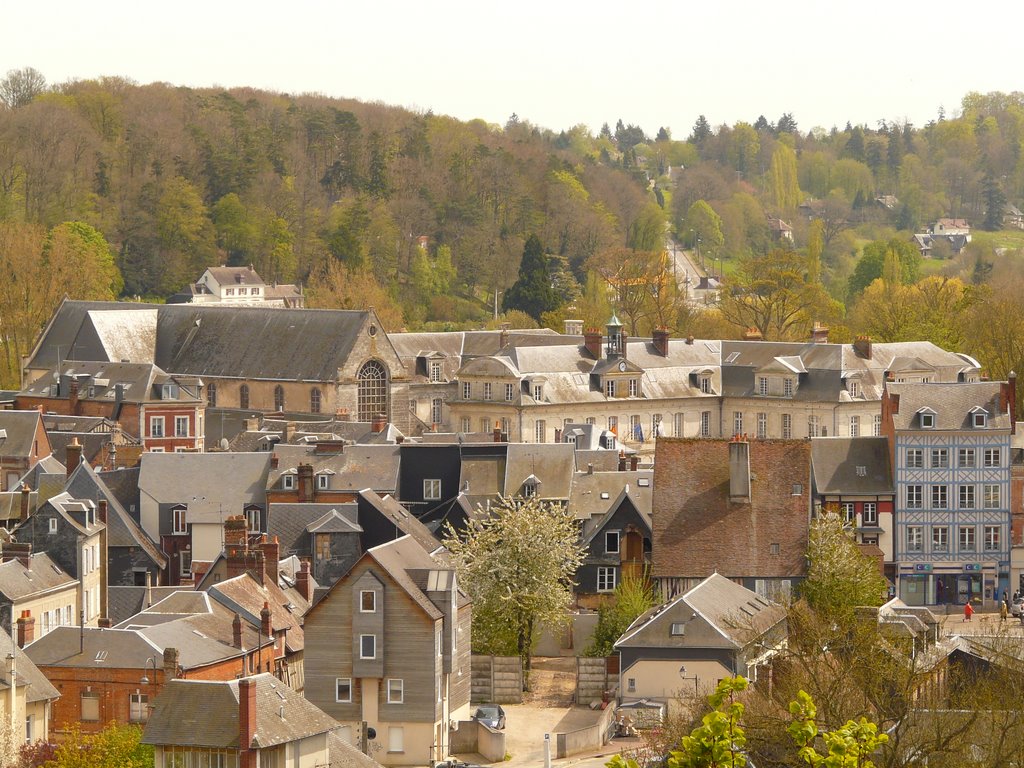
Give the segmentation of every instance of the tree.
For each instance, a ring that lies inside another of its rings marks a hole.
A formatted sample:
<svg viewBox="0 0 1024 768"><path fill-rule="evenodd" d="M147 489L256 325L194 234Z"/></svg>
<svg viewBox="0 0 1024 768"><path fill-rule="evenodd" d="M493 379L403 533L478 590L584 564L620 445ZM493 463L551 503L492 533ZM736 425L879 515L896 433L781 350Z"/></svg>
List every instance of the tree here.
<svg viewBox="0 0 1024 768"><path fill-rule="evenodd" d="M808 549L808 575L801 592L812 608L824 618L841 624L852 620L855 608L859 606L879 606L886 592L886 582L875 562L859 551L850 531L838 513L825 511L813 520L810 527Z"/></svg>
<svg viewBox="0 0 1024 768"><path fill-rule="evenodd" d="M897 257L902 268L900 283L911 284L918 280L922 258L919 252L911 242L896 237L886 241L873 241L864 246L861 256L848 283L848 291L851 298L859 295L875 280L883 276L886 254L891 253Z"/></svg>
<svg viewBox="0 0 1024 768"><path fill-rule="evenodd" d="M727 678L719 682L715 692L707 698L712 710L702 718L701 725L693 730L690 735L683 738L678 750L672 751L667 763L668 768L748 768L745 732L740 722L744 712L744 705L736 695L746 690L748 683L741 675L734 678Z"/></svg>
<svg viewBox="0 0 1024 768"><path fill-rule="evenodd" d="M794 212L800 203L800 191L797 178L797 164L796 155L792 148L781 142L777 146L771 157L768 176L768 187L771 203L779 212Z"/></svg>
<svg viewBox="0 0 1024 768"><path fill-rule="evenodd" d="M520 266L518 279L505 293L502 304L503 310L520 309L539 321L542 313L558 308L560 301L553 288L547 260L542 244L536 235L531 235L526 241Z"/></svg>
<svg viewBox="0 0 1024 768"><path fill-rule="evenodd" d="M652 584L646 575L639 577L627 575L619 583L613 593L611 601L603 603L598 610L598 621L590 644L584 651L585 656L600 657L609 656L614 653L614 644L636 618L657 604L657 597Z"/></svg>
<svg viewBox="0 0 1024 768"><path fill-rule="evenodd" d="M982 228L988 231L997 231L1003 228L1003 215L1007 203L1007 199L998 180L990 174L986 174L982 183L983 194L985 203L985 215Z"/></svg>
<svg viewBox="0 0 1024 768"><path fill-rule="evenodd" d="M332 260L312 276L307 289L307 300L311 308L365 310L373 308L385 330L394 332L405 327L402 309L389 292L382 287L368 270L351 270L342 263Z"/></svg>
<svg viewBox="0 0 1024 768"><path fill-rule="evenodd" d="M687 230L693 230L694 236L700 239L702 246L706 248L720 247L724 242L724 236L722 232L722 220L712 207L705 200L698 200L689 207L686 216L684 226Z"/></svg>
<svg viewBox="0 0 1024 768"><path fill-rule="evenodd" d="M4 78L0 82L0 102L9 108L14 109L28 104L37 96L44 92L46 88L46 78L34 68L26 67L19 70L9 70Z"/></svg>
<svg viewBox="0 0 1024 768"><path fill-rule="evenodd" d="M152 746L141 743L142 729L137 726L112 724L94 734L84 734L76 728L65 734L56 750L52 759L45 764L45 768L146 768L153 765L154 751Z"/></svg>
<svg viewBox="0 0 1024 768"><path fill-rule="evenodd" d="M843 725L833 730L822 730L816 721L817 709L811 696L801 689L796 700L790 703L790 712L794 719L788 729L789 734L799 749L798 755L801 761L815 768L875 768L871 758L881 745L888 742L888 734L878 733L878 725L862 717L855 721L850 719ZM819 737L827 751L825 755L819 754L816 744Z"/></svg>
<svg viewBox="0 0 1024 768"><path fill-rule="evenodd" d="M473 601L473 645L476 652L504 655L518 655L525 665L527 686L531 652L541 627L558 627L564 625L573 599L573 578L583 559L583 550L579 543L579 530L572 514L561 505L543 502L534 496L529 498L506 498L491 507L490 513L468 528L461 538L449 525L443 538L460 581Z"/></svg>
<svg viewBox="0 0 1024 768"><path fill-rule="evenodd" d="M699 147L712 135L712 130L710 125L705 116L700 114L693 127L689 141L695 144Z"/></svg>

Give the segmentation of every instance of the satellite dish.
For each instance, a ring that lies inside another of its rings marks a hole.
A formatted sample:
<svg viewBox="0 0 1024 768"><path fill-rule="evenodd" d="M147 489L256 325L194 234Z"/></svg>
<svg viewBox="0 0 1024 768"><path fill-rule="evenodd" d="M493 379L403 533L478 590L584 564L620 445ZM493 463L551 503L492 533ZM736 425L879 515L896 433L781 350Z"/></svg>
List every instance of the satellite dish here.
<svg viewBox="0 0 1024 768"><path fill-rule="evenodd" d="M222 451L229 451L229 443L226 438L222 438L219 442L219 446Z"/></svg>

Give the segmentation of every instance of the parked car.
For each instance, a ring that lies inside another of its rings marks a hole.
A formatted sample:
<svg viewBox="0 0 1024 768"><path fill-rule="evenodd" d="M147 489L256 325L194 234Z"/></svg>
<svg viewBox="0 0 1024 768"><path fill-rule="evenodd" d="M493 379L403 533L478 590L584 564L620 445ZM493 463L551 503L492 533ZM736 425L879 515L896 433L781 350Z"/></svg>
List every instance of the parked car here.
<svg viewBox="0 0 1024 768"><path fill-rule="evenodd" d="M1013 617L1020 617L1024 611L1024 596L1018 597L1012 600L1010 607L1010 612Z"/></svg>
<svg viewBox="0 0 1024 768"><path fill-rule="evenodd" d="M505 710L499 705L494 704L492 705L482 705L477 708L472 719L482 723L496 730L501 730L505 728L506 720Z"/></svg>

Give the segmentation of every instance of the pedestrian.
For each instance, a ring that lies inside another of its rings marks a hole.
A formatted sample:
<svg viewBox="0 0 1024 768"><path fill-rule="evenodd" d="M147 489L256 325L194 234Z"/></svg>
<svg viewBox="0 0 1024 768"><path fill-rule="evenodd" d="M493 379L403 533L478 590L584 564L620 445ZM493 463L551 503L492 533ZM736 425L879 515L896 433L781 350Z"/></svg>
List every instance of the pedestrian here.
<svg viewBox="0 0 1024 768"><path fill-rule="evenodd" d="M964 621L968 622L972 621L973 609L969 601L964 605Z"/></svg>
<svg viewBox="0 0 1024 768"><path fill-rule="evenodd" d="M1003 595L1002 599L1005 604L1009 605L1009 601L1008 594L1007 590L1004 589Z"/></svg>
<svg viewBox="0 0 1024 768"><path fill-rule="evenodd" d="M1000 601L1000 621L1002 622L1006 620L1008 615L1007 603L1004 601Z"/></svg>

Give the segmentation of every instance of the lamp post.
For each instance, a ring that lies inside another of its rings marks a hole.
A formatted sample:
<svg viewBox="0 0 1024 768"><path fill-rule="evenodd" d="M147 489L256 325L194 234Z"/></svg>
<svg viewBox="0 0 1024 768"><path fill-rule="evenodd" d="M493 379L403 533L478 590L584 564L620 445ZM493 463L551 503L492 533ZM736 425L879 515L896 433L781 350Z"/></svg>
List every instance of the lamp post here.
<svg viewBox="0 0 1024 768"><path fill-rule="evenodd" d="M152 656L147 658L144 670L144 675L140 680L140 684L147 685L156 680L157 664L155 657ZM153 669L153 681L150 680L146 673L148 672L150 663L152 663Z"/></svg>
<svg viewBox="0 0 1024 768"><path fill-rule="evenodd" d="M696 699L699 696L698 687L698 678L696 674L692 676L686 676L686 670L685 665L681 665L679 669L679 675L681 680L686 681L692 679L694 682L694 695Z"/></svg>

